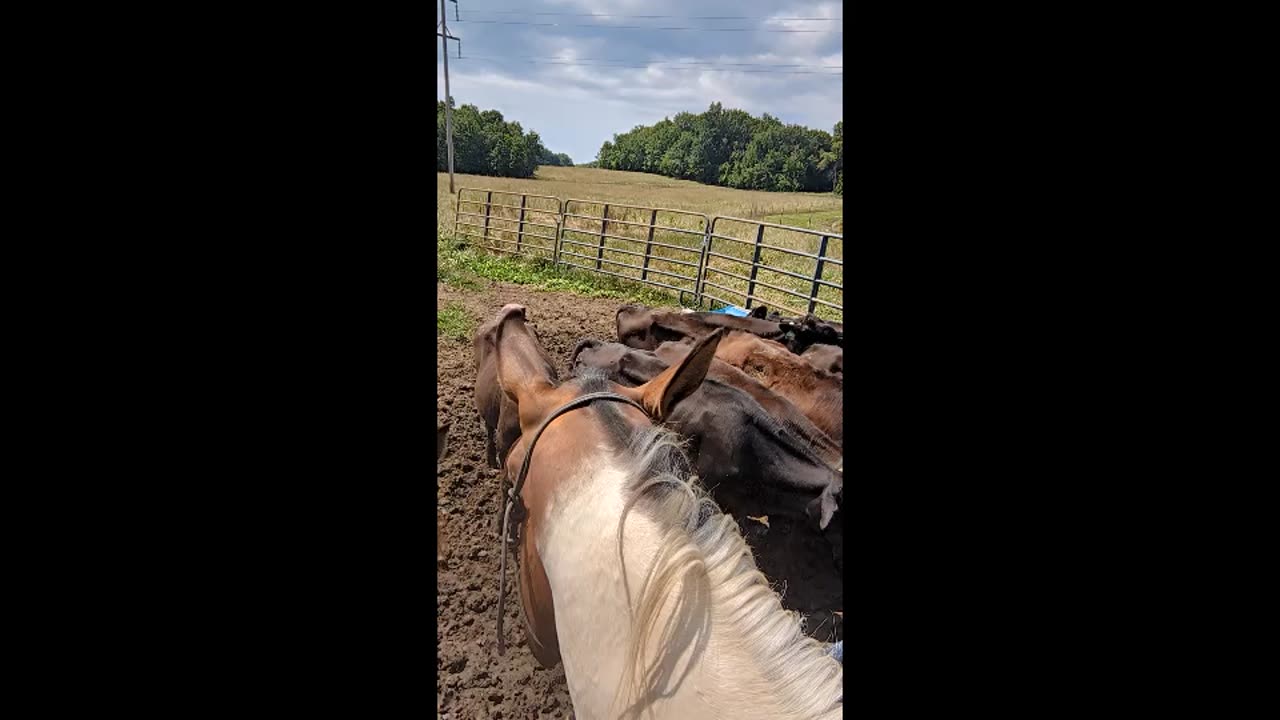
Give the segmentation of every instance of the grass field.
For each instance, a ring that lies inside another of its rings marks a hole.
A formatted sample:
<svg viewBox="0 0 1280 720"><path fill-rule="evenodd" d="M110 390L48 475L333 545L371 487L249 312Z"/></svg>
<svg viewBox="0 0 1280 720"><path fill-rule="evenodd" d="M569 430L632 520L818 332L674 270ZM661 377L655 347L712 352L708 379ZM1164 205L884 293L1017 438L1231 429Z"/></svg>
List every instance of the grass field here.
<svg viewBox="0 0 1280 720"><path fill-rule="evenodd" d="M478 323L461 305L452 304L437 310L437 336L444 336L463 341L470 339Z"/></svg>
<svg viewBox="0 0 1280 720"><path fill-rule="evenodd" d="M765 227L762 244L817 254L822 232L842 232L843 198L827 194L748 191L710 186L648 174L585 168L540 167L532 180L455 174L456 187L494 191L488 224L490 248L516 251L520 192L582 202L568 202L562 261L593 270L598 260L602 269L627 278L639 278L643 271L623 265L640 265L651 221L655 227L648 280L664 283L687 305L691 301L706 216L734 217L813 229L814 234ZM714 234L736 239L713 238L705 292L724 302L744 305L757 225L719 219ZM779 288L809 296L815 260L767 248L761 250L761 263L784 272L761 269L756 277L756 302L800 312L806 308L806 301L774 289ZM551 257L558 210L557 200L529 197L524 208L525 232L519 247L520 255ZM457 198L448 195L448 173L437 173L439 236L453 237ZM464 214L460 231L484 235L483 207L465 201L484 201L485 192L462 195ZM822 279L843 284L843 265L826 262ZM822 286L818 298L843 307L842 290ZM843 239L829 238L826 256L843 260ZM842 311L818 304L818 315L843 321ZM647 210L626 206L671 208L689 213ZM608 203L603 242L601 218ZM476 245L477 237L458 236ZM626 282L612 284L626 289Z"/></svg>

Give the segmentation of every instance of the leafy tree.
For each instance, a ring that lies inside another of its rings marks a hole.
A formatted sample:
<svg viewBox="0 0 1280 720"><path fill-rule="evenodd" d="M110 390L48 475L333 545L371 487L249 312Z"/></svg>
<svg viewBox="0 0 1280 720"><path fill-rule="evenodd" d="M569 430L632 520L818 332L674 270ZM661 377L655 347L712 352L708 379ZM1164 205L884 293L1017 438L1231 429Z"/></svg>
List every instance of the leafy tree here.
<svg viewBox="0 0 1280 720"><path fill-rule="evenodd" d="M822 152L818 167L822 174L823 180L832 186L835 194L842 194L842 121L836 123L830 144L828 149Z"/></svg>
<svg viewBox="0 0 1280 720"><path fill-rule="evenodd" d="M495 110L482 111L474 105L453 106L454 169L459 173L514 177L532 177L538 165L548 156L556 159L556 164L572 164L567 155L553 156L542 144L539 135L532 131L526 133L518 122L507 122L500 112ZM445 102L437 101L437 170L447 170L447 156Z"/></svg>
<svg viewBox="0 0 1280 720"><path fill-rule="evenodd" d="M638 126L603 143L596 162L602 168L655 173L666 176L740 188L785 191L829 191L834 187L842 192L842 123L837 123L835 136L824 131L788 125L765 113L759 120L740 110L724 110L720 103L712 103L706 112L698 115L683 112L650 126Z"/></svg>
<svg viewBox="0 0 1280 720"><path fill-rule="evenodd" d="M541 150L538 160L538 165L560 166L571 167L575 164L566 153L554 153L544 147Z"/></svg>

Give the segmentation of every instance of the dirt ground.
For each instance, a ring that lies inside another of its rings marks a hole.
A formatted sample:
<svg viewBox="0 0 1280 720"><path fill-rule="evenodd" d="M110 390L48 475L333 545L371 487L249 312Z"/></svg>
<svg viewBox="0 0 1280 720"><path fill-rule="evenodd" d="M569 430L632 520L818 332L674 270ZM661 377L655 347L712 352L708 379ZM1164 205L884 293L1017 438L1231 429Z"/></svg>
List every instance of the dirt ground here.
<svg viewBox="0 0 1280 720"><path fill-rule="evenodd" d="M561 665L550 671L540 667L526 646L519 615L517 591L509 574L504 626L508 646L505 656L498 657L495 646L500 544L497 539L499 475L484 463L484 426L474 406L475 373L470 343L438 337L437 422L452 421L448 456L443 460L437 477L439 514L447 562L437 569L438 598L437 714L455 720L499 718L572 718L572 708ZM615 341L615 311L624 301L586 297L496 282L478 292L437 285L438 308L456 302L482 323L509 302L527 306L529 323L563 376L568 374L568 355L583 336ZM793 591L783 595L786 607L808 613L816 607L839 608L839 578L830 578L814 596L804 597ZM805 624L810 634L823 640L842 638L841 617L820 611ZM746 527L750 545L765 530ZM775 524L768 532L788 532ZM763 557L760 565L768 573Z"/></svg>

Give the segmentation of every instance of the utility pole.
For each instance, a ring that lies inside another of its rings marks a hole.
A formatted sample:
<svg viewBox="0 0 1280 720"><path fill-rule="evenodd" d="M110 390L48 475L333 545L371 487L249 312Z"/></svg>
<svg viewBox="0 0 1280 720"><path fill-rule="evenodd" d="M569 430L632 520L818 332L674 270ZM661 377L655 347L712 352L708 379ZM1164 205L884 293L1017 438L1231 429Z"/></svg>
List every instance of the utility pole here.
<svg viewBox="0 0 1280 720"><path fill-rule="evenodd" d="M444 73L446 96L445 102L446 108L446 138L448 158L449 180L449 191L451 195L455 193L454 180L454 157L452 127L452 100L449 88L448 59L447 43L449 39L459 40L447 33L447 14L445 0L440 0L441 20L437 28L443 31L437 33L442 39L442 46L444 65ZM456 6L457 0L451 0Z"/></svg>

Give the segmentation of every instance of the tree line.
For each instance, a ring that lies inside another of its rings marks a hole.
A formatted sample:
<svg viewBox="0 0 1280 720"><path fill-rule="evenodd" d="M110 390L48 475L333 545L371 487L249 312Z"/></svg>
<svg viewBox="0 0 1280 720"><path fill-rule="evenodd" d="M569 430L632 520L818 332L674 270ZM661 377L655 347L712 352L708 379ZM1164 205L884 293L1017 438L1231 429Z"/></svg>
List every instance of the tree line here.
<svg viewBox="0 0 1280 720"><path fill-rule="evenodd" d="M822 191L843 194L842 121L836 123L832 133L784 123L766 113L758 119L741 110L724 110L720 103L713 103L707 111L697 115L685 112L650 126L639 126L604 143L596 160L600 168L654 173L665 176L736 188L778 191Z"/></svg>
<svg viewBox="0 0 1280 720"><path fill-rule="evenodd" d="M507 122L499 111L493 110L480 111L476 105L465 104L459 107L454 104L453 115L454 168L457 173L524 178L532 177L538 165L574 165L568 155L552 153L541 142L539 135L533 131L525 132L519 122ZM437 116L437 171L448 171L448 156L446 134L446 110L444 101L438 101Z"/></svg>

